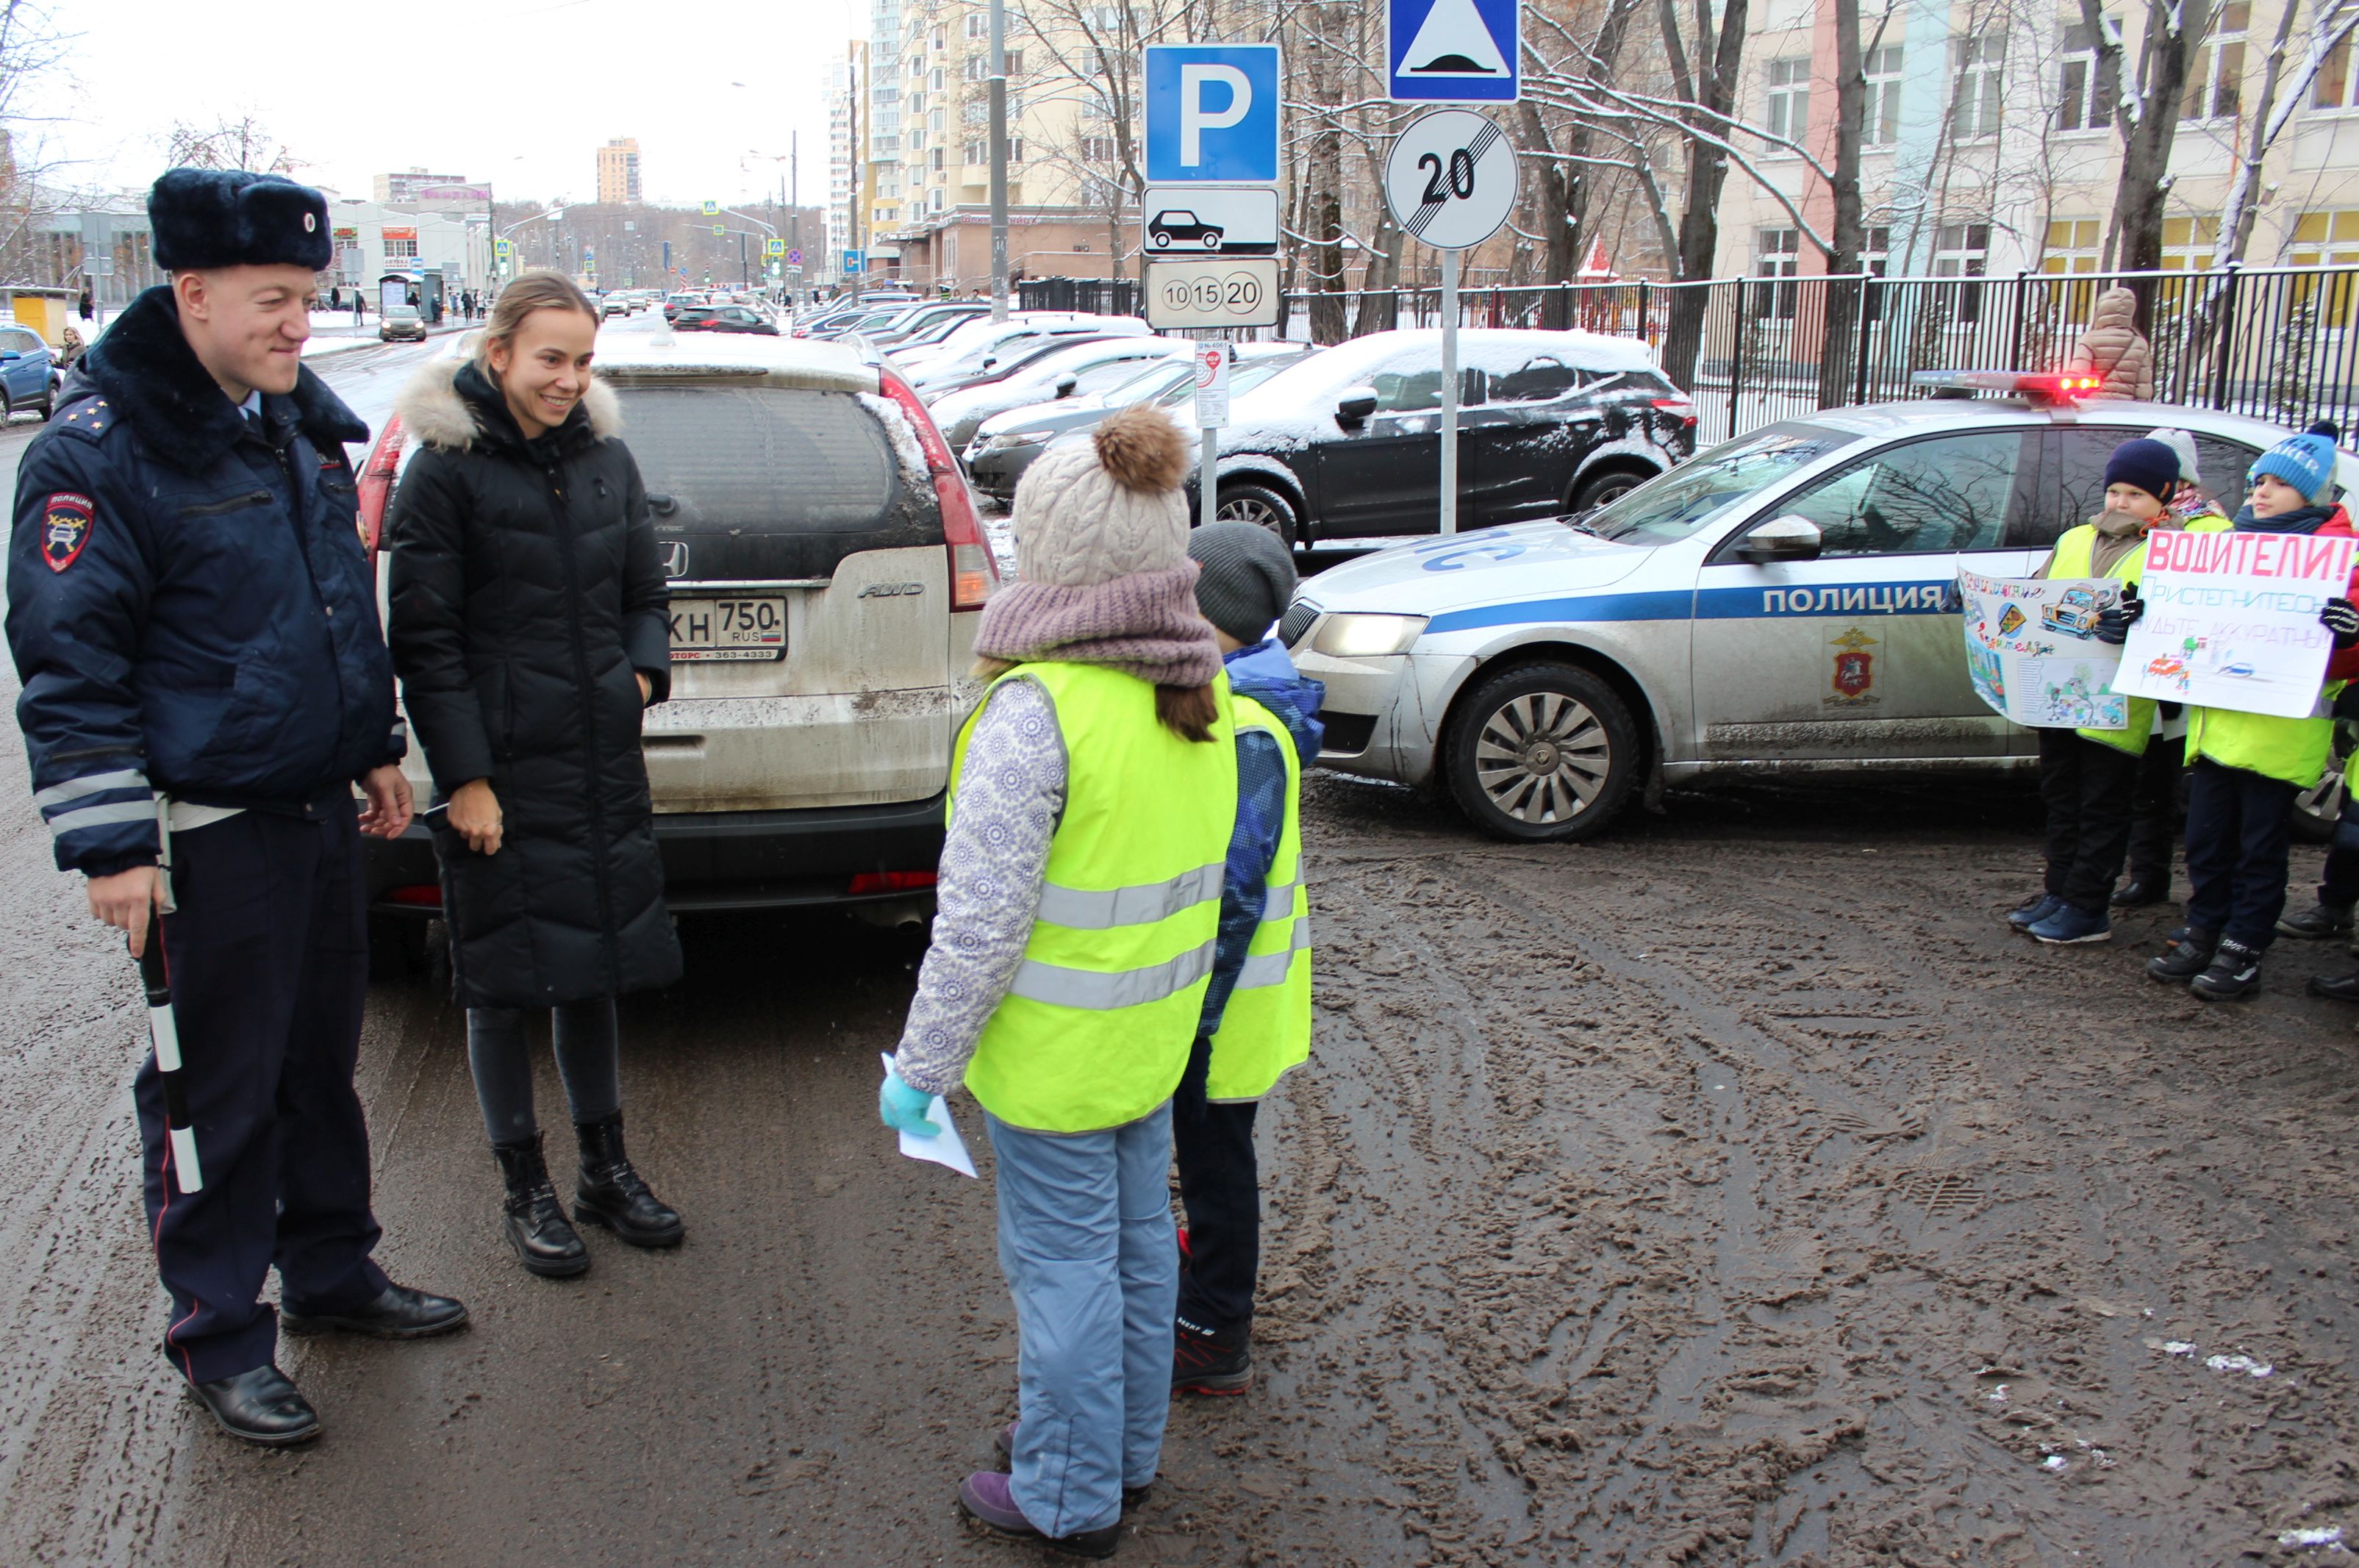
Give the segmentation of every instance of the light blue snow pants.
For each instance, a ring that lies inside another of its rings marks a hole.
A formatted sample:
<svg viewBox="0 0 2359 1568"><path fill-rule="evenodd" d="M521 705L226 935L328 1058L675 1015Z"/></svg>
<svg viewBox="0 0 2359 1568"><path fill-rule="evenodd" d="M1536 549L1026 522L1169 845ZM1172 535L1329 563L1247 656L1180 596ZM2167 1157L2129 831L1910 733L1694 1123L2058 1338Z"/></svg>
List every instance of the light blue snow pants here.
<svg viewBox="0 0 2359 1568"><path fill-rule="evenodd" d="M1169 1103L1122 1127L1088 1134L1056 1136L1023 1131L985 1115L996 1159L1000 1265L1011 1289L1018 1321L1020 1417L1012 1465L1012 1496L1029 1521L1048 1536L1063 1536L1112 1524L1120 1517L1122 1489L1154 1480L1169 1404L1179 1265L1169 1185L1172 1146Z"/></svg>

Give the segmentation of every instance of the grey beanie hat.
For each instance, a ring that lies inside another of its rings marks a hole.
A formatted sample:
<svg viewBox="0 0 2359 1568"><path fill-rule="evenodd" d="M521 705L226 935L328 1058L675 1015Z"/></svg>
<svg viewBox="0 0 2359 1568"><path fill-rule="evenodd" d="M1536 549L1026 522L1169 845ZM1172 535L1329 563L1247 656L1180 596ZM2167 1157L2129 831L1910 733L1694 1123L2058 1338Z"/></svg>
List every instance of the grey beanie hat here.
<svg viewBox="0 0 2359 1568"><path fill-rule="evenodd" d="M1232 521L1200 527L1190 538L1186 553L1201 567L1194 588L1198 607L1213 626L1243 645L1260 642L1283 614L1296 589L1298 577L1291 553L1270 530L1253 523Z"/></svg>

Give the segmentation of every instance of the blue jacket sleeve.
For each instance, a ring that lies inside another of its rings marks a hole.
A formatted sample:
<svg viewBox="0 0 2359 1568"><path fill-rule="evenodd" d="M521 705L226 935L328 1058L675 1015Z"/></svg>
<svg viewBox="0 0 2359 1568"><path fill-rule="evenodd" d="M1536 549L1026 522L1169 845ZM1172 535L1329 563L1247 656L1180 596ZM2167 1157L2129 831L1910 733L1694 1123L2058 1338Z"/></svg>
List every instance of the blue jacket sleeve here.
<svg viewBox="0 0 2359 1568"><path fill-rule="evenodd" d="M6 632L22 687L16 709L30 763L35 801L51 832L58 866L101 877L156 862L158 844L153 796L147 775L144 727L133 675L153 585L153 572L134 526L134 509L105 481L102 450L79 437L60 434L35 441L19 473L9 551Z"/></svg>
<svg viewBox="0 0 2359 1568"><path fill-rule="evenodd" d="M1262 730L1241 730L1236 736L1239 773L1239 807L1226 857L1212 973L1200 1022L1199 1036L1206 1039L1217 1032L1264 912L1268 876L1283 836L1287 770L1277 739Z"/></svg>

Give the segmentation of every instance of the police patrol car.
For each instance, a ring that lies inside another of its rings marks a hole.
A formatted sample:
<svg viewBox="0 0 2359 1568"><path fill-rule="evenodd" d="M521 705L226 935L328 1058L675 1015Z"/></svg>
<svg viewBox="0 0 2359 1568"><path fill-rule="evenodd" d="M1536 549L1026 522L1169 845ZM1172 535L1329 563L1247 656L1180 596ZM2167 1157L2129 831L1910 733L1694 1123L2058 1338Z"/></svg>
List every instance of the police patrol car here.
<svg viewBox="0 0 2359 1568"><path fill-rule="evenodd" d="M1971 372L1921 377L1961 396L1814 412L1726 441L1586 516L1514 525L1387 549L1307 581L1280 626L1301 672L1326 683L1324 767L1375 779L1444 785L1474 825L1503 839L1570 840L1602 830L1638 788L1793 772L1995 770L2036 764L2037 737L1989 711L1971 688L1957 614L1943 607L1959 568L2004 577L2034 572L2060 530L2102 512L2104 461L2117 443L2168 425L2190 431L2200 455L2201 486L2232 513L2243 501L2248 465L2286 431L2251 418L2178 407L2075 399L2078 378ZM2342 787L2338 772L2302 805L2331 823ZM2343 455L2343 485L2359 487L2359 460Z"/></svg>

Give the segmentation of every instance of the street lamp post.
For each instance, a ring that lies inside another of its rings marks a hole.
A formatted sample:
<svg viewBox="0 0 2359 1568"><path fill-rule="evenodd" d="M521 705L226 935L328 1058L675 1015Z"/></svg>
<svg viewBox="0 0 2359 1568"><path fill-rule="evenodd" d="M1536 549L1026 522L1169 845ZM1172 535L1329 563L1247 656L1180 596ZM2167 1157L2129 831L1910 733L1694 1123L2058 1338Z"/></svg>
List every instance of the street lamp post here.
<svg viewBox="0 0 2359 1568"><path fill-rule="evenodd" d="M1005 38L1005 0L991 0L989 14L988 98L990 172L989 177L992 319L1003 322L1008 316L1008 241L1006 85Z"/></svg>

